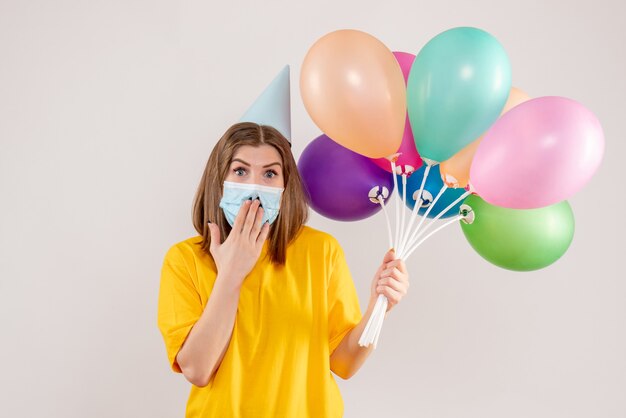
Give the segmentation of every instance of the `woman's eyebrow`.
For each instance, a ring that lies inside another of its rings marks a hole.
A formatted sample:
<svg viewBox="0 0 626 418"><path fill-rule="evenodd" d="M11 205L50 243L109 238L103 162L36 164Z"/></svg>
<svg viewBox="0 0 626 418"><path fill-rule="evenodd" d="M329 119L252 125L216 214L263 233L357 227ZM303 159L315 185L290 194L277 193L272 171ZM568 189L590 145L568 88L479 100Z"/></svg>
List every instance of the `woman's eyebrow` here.
<svg viewBox="0 0 626 418"><path fill-rule="evenodd" d="M233 158L233 161L232 159L231 164L235 162L235 161L239 161L240 163L248 166L249 167L250 167L250 163L248 163L243 160L239 158ZM282 164L277 161L263 166L263 168L272 167L270 166L276 165L280 167L281 168L283 167Z"/></svg>
<svg viewBox="0 0 626 418"><path fill-rule="evenodd" d="M244 164L245 165L250 166L250 164L238 158L234 158L231 163L233 163L237 161L238 161Z"/></svg>

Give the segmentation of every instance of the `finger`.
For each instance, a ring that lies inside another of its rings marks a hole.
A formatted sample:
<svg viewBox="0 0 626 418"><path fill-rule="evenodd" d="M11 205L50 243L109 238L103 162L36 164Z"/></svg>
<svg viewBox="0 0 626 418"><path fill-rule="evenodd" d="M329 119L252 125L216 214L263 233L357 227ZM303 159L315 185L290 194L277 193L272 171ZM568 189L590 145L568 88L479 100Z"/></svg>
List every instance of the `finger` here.
<svg viewBox="0 0 626 418"><path fill-rule="evenodd" d="M391 277L387 277L379 280L377 285L380 286L388 286L395 290L396 291L402 294L406 294L407 290L405 284L400 281L396 279Z"/></svg>
<svg viewBox="0 0 626 418"><path fill-rule="evenodd" d="M406 273L406 266L404 260L400 259L396 259L392 261L387 263L386 263L385 267L387 268L396 267L401 271Z"/></svg>
<svg viewBox="0 0 626 418"><path fill-rule="evenodd" d="M384 255L383 260L383 264L390 262L395 259L395 251L392 247L392 249L388 250L386 254Z"/></svg>
<svg viewBox="0 0 626 418"><path fill-rule="evenodd" d="M220 233L219 229L216 224L213 224L209 222L208 225L209 230L210 234L210 252L213 253L213 251L217 249L221 242L220 241Z"/></svg>
<svg viewBox="0 0 626 418"><path fill-rule="evenodd" d="M395 276L397 277L402 274L397 268L393 267L394 268L383 269L381 272L380 277L383 278L389 277L391 276Z"/></svg>
<svg viewBox="0 0 626 418"><path fill-rule="evenodd" d="M250 205L248 213L245 219L245 222L242 229L242 234L245 238L250 236L250 232L253 226L254 222L260 202L258 199L255 199Z"/></svg>
<svg viewBox="0 0 626 418"><path fill-rule="evenodd" d="M398 268L394 268L389 272L388 276L396 280L402 284L405 289L408 289L410 284L409 283L409 277L407 273L405 273L401 272Z"/></svg>
<svg viewBox="0 0 626 418"><path fill-rule="evenodd" d="M397 304L401 299L402 295L388 286L378 286L377 288L377 292L386 296L390 303L393 305Z"/></svg>
<svg viewBox="0 0 626 418"><path fill-rule="evenodd" d="M242 204L235 218L232 229L236 233L241 232L244 222L248 213L251 201L246 199Z"/></svg>
<svg viewBox="0 0 626 418"><path fill-rule="evenodd" d="M261 229L261 231L257 239L257 244L261 244L266 240L269 233L270 226L269 222L266 221Z"/></svg>
<svg viewBox="0 0 626 418"><path fill-rule="evenodd" d="M263 225L261 223L263 216L264 210L261 206L257 210L255 220L252 228L250 234L249 238L254 241L256 241Z"/></svg>

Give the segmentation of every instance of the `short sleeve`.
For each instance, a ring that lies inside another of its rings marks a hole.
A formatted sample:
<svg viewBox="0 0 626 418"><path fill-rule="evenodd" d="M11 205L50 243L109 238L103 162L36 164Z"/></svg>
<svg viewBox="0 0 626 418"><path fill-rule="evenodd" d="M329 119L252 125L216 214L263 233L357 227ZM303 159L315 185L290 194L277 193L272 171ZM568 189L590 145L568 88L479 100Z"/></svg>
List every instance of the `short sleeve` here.
<svg viewBox="0 0 626 418"><path fill-rule="evenodd" d="M358 296L343 250L337 241L334 251L334 254L328 286L328 301L329 351L331 355L347 333L359 323L362 317Z"/></svg>
<svg viewBox="0 0 626 418"><path fill-rule="evenodd" d="M167 354L171 369L175 372L183 373L176 360L177 355L193 326L200 317L203 310L201 299L183 258L180 249L174 246L166 253L161 272L161 278L158 301L158 313L157 318L158 326L164 340Z"/></svg>

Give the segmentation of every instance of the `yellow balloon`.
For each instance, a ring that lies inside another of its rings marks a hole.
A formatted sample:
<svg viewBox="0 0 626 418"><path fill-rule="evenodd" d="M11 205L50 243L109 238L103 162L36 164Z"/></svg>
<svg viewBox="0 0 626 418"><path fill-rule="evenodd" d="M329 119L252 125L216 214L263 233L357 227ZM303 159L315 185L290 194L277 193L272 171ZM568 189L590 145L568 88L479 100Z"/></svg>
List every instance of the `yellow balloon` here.
<svg viewBox="0 0 626 418"><path fill-rule="evenodd" d="M440 170L441 178L448 187L459 188L466 188L469 182L469 174L472 161L476 151L483 137L483 135L462 149L455 155L440 164ZM514 107L530 99L526 93L512 86L509 96L500 116L507 112Z"/></svg>
<svg viewBox="0 0 626 418"><path fill-rule="evenodd" d="M339 30L327 34L314 43L308 52L302 65L300 80L300 89L305 108L315 123L325 134L344 147L371 158L387 157L397 152L402 140L405 125L406 111L406 87L402 71L392 52L378 39L364 32L353 30Z"/></svg>

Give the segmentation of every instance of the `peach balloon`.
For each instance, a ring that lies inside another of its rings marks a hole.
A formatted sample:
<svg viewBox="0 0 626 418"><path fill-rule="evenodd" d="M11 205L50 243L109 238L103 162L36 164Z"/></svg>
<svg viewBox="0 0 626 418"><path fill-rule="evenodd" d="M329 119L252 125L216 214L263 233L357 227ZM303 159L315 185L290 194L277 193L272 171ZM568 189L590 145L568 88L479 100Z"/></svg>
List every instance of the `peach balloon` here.
<svg viewBox="0 0 626 418"><path fill-rule="evenodd" d="M324 36L314 43L308 52L302 65L300 80L300 89L305 108L315 123L325 134L344 147L370 158L386 157L397 152L403 137L406 113L406 91L404 78L401 68L393 54L382 42L367 33L355 30L338 30Z"/></svg>
<svg viewBox="0 0 626 418"><path fill-rule="evenodd" d="M466 188L469 182L469 176L471 164L479 144L483 140L483 135L465 147L455 155L440 164L440 168L441 178L448 187L459 188ZM514 107L530 99L526 93L512 86L506 103L500 115L502 115Z"/></svg>

